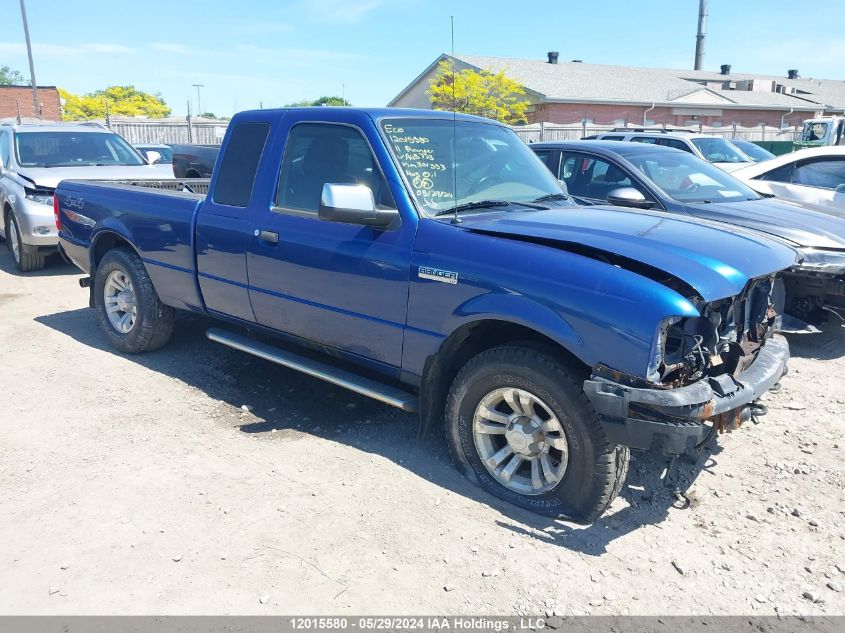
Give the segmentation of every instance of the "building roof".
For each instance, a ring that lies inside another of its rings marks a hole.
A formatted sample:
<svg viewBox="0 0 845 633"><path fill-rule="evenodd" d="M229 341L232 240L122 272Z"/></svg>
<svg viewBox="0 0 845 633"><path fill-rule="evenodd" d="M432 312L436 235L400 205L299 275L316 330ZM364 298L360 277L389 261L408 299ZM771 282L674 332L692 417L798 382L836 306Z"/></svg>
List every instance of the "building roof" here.
<svg viewBox="0 0 845 633"><path fill-rule="evenodd" d="M576 102L652 104L679 106L692 105L722 106L733 109L764 109L817 111L826 107L845 108L845 81L805 79L789 79L777 76L741 73L722 74L718 72L667 69L565 62L553 64L544 59L523 59L470 55L453 55L459 66L504 73L522 85L540 102ZM453 57L443 54L394 100L392 104L429 74L441 60Z"/></svg>

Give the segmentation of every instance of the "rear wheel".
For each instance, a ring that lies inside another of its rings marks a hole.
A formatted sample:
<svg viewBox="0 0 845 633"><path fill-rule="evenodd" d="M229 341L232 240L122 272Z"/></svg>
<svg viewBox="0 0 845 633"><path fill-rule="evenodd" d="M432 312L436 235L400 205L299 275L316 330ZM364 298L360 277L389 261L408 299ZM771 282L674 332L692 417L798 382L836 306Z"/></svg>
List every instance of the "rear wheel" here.
<svg viewBox="0 0 845 633"><path fill-rule="evenodd" d="M125 248L118 248L107 252L97 268L94 294L97 316L100 326L113 346L124 352L137 353L155 350L165 345L171 336L175 319L175 310L161 303L142 261L135 253Z"/></svg>
<svg viewBox="0 0 845 633"><path fill-rule="evenodd" d="M608 442L597 416L582 390L574 372L556 357L526 344L494 348L477 355L458 374L449 393L446 412L449 444L454 458L468 478L493 494L524 508L546 515L567 517L575 521L589 523L597 519L617 496L627 474L629 449Z"/></svg>
<svg viewBox="0 0 845 633"><path fill-rule="evenodd" d="M38 253L28 253L22 241L17 219L13 211L9 211L6 217L6 234L8 237L8 247L11 252L17 268L22 272L29 272L39 270L43 268L46 261L46 257Z"/></svg>

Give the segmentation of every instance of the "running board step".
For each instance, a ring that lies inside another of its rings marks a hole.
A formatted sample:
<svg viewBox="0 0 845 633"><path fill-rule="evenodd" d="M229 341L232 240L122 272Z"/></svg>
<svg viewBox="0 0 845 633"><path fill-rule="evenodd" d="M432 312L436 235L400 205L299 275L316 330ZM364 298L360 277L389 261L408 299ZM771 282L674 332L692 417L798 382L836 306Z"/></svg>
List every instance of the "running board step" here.
<svg viewBox="0 0 845 633"><path fill-rule="evenodd" d="M398 408L408 412L418 412L418 399L415 395L398 388L383 384L342 369L336 368L324 363L304 357L240 335L211 327L206 334L207 338L213 341L303 373Z"/></svg>

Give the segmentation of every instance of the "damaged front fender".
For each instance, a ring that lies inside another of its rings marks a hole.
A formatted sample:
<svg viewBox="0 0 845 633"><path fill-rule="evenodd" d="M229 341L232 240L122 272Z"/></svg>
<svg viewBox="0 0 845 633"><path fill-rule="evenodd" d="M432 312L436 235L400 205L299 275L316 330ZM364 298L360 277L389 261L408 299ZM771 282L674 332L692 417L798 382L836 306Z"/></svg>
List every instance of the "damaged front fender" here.
<svg viewBox="0 0 845 633"><path fill-rule="evenodd" d="M592 377L584 383L584 390L597 413L610 441L637 449L661 448L666 454L678 454L702 441L712 429L708 422L724 430L742 419L742 411L774 386L787 371L789 356L788 344L783 336L773 335L762 345L753 363L736 376L725 374L703 378L691 384L673 388L658 388L632 376L624 377L608 373L604 370L595 371Z"/></svg>

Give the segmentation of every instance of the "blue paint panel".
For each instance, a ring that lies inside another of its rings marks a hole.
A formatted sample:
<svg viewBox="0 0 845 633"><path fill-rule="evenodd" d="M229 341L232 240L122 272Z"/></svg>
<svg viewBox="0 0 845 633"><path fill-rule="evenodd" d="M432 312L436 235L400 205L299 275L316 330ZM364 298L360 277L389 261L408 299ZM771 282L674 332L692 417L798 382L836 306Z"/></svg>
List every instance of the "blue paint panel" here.
<svg viewBox="0 0 845 633"><path fill-rule="evenodd" d="M197 196L96 182L62 181L58 190L60 207L68 196L80 201L83 206L72 209L92 220L94 226L74 222L63 213L60 240L66 251L74 253L74 260L83 257L77 250L82 244L96 244L99 238L109 233L119 235L130 243L143 260L158 262L160 269L155 271L154 284L164 304L176 307L194 307L202 305L193 277L194 263L193 220L201 198ZM90 266L92 251L84 257Z"/></svg>
<svg viewBox="0 0 845 633"><path fill-rule="evenodd" d="M645 370L649 350L658 323L668 315L693 316L699 314L686 299L659 283L614 266L555 248L477 233L466 229L468 222L453 226L448 221L426 220L420 223L412 265L408 325L403 369L413 374L420 373L427 357L437 351L445 335L468 323L483 320L500 320L522 325L541 333L556 341L588 365L604 362L617 369L641 376ZM419 278L416 272L420 265L458 272L459 282L455 285Z"/></svg>

